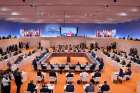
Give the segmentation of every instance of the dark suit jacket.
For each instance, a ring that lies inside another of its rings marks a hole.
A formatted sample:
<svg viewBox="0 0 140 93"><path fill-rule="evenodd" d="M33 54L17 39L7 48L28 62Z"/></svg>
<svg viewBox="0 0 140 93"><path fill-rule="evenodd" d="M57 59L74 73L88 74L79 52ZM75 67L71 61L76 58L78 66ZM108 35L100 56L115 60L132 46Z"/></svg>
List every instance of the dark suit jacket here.
<svg viewBox="0 0 140 93"><path fill-rule="evenodd" d="M101 88L101 92L105 91L109 91L110 89L109 85L102 85Z"/></svg>
<svg viewBox="0 0 140 93"><path fill-rule="evenodd" d="M56 77L56 75L55 71L50 71L49 76L52 76Z"/></svg>
<svg viewBox="0 0 140 93"><path fill-rule="evenodd" d="M22 83L22 77L21 73L17 72L15 75L15 81L16 85L21 85Z"/></svg>
<svg viewBox="0 0 140 93"><path fill-rule="evenodd" d="M90 85L86 87L85 91L88 92L94 92L94 86L92 85Z"/></svg>
<svg viewBox="0 0 140 93"><path fill-rule="evenodd" d="M65 91L68 92L74 92L74 85L70 84L69 83L66 87Z"/></svg>
<svg viewBox="0 0 140 93"><path fill-rule="evenodd" d="M42 87L44 88L40 89L40 93L51 93L51 90L46 87Z"/></svg>
<svg viewBox="0 0 140 93"><path fill-rule="evenodd" d="M34 84L30 83L28 85L27 91L35 92L33 91L35 91L35 87L36 87Z"/></svg>
<svg viewBox="0 0 140 93"><path fill-rule="evenodd" d="M72 73L68 73L67 76L68 77L73 77L73 74Z"/></svg>

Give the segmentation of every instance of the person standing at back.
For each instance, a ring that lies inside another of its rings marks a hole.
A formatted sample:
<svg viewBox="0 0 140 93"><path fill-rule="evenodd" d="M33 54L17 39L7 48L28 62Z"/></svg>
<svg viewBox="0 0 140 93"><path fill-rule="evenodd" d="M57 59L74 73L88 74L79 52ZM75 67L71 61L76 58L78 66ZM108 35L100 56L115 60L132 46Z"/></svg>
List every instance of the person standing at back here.
<svg viewBox="0 0 140 93"><path fill-rule="evenodd" d="M3 75L2 82L2 87L3 93L10 93L10 80L8 76L7 75Z"/></svg>
<svg viewBox="0 0 140 93"><path fill-rule="evenodd" d="M17 89L16 93L20 93L20 89L22 84L22 77L21 72L16 72L15 76L13 77L15 77L15 81L17 88Z"/></svg>

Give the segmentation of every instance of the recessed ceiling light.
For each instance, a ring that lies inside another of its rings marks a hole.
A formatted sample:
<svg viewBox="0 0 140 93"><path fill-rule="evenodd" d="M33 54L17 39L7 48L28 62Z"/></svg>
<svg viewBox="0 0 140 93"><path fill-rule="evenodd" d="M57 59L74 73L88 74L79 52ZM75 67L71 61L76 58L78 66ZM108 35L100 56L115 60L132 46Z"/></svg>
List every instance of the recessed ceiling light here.
<svg viewBox="0 0 140 93"><path fill-rule="evenodd" d="M137 8L133 8L129 11L136 12L138 12L138 9Z"/></svg>
<svg viewBox="0 0 140 93"><path fill-rule="evenodd" d="M1 7L3 8L0 8L1 11L8 11L9 9L5 7Z"/></svg>
<svg viewBox="0 0 140 93"><path fill-rule="evenodd" d="M128 14L124 12L120 12L122 13L118 13L117 15L122 16L127 16Z"/></svg>
<svg viewBox="0 0 140 93"><path fill-rule="evenodd" d="M11 15L21 15L17 12L12 12Z"/></svg>

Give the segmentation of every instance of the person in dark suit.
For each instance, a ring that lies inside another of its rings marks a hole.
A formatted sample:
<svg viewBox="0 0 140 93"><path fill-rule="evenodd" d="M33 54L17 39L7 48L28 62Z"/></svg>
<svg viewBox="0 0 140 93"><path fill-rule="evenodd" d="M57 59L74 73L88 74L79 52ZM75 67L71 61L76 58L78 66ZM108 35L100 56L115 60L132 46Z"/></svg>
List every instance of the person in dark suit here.
<svg viewBox="0 0 140 93"><path fill-rule="evenodd" d="M32 82L34 81L32 79L28 85L27 90L28 91L32 93L34 93L36 91L35 87L36 89L36 85Z"/></svg>
<svg viewBox="0 0 140 93"><path fill-rule="evenodd" d="M44 77L41 71L40 70L37 72L37 76L39 76L43 78L44 78Z"/></svg>
<svg viewBox="0 0 140 93"><path fill-rule="evenodd" d="M79 63L78 61L76 65L81 67L80 62Z"/></svg>
<svg viewBox="0 0 140 93"><path fill-rule="evenodd" d="M101 77L101 73L98 71L96 71L94 75L93 75L91 80L90 81L94 84L99 84L99 81L95 81L94 79L100 77ZM94 73L94 72L93 71L93 73Z"/></svg>
<svg viewBox="0 0 140 93"><path fill-rule="evenodd" d="M94 92L94 86L92 82L87 86L86 85L85 91L86 93L90 92Z"/></svg>
<svg viewBox="0 0 140 93"><path fill-rule="evenodd" d="M70 71L66 74L67 80L66 79L67 83L73 82L72 81L72 80L74 76L74 74Z"/></svg>
<svg viewBox="0 0 140 93"><path fill-rule="evenodd" d="M56 77L57 77L56 72L53 70L52 69L49 73L49 76Z"/></svg>
<svg viewBox="0 0 140 93"><path fill-rule="evenodd" d="M94 58L96 57L96 53L94 52L91 53Z"/></svg>
<svg viewBox="0 0 140 93"><path fill-rule="evenodd" d="M35 58L32 63L33 67L36 72L37 69L37 62Z"/></svg>
<svg viewBox="0 0 140 93"><path fill-rule="evenodd" d="M120 69L119 73L117 78L118 78L119 83L122 83L123 77L124 79L125 73L124 74L123 69Z"/></svg>
<svg viewBox="0 0 140 93"><path fill-rule="evenodd" d="M110 89L110 87L107 83L107 81L104 81L104 83L101 87L101 93L106 92L104 91L109 91Z"/></svg>
<svg viewBox="0 0 140 93"><path fill-rule="evenodd" d="M132 73L131 69L127 69L127 72L126 70L125 75L131 75Z"/></svg>
<svg viewBox="0 0 140 93"><path fill-rule="evenodd" d="M71 83L70 83L66 85L65 91L68 92L74 92L74 85Z"/></svg>
<svg viewBox="0 0 140 93"><path fill-rule="evenodd" d="M15 82L17 87L17 89L16 93L20 93L20 89L22 84L22 77L21 72L16 72L14 78L15 78Z"/></svg>
<svg viewBox="0 0 140 93"><path fill-rule="evenodd" d="M74 76L71 72L70 70L69 73L65 76L68 77L74 77Z"/></svg>
<svg viewBox="0 0 140 93"><path fill-rule="evenodd" d="M2 82L2 88L3 92L1 93L10 93L10 79L9 78L6 74L4 75L3 76L1 84Z"/></svg>
<svg viewBox="0 0 140 93"><path fill-rule="evenodd" d="M95 78L96 77L101 77L101 73L98 71L96 71L93 77Z"/></svg>
<svg viewBox="0 0 140 93"><path fill-rule="evenodd" d="M102 57L100 60L99 71L103 70L104 64Z"/></svg>
<svg viewBox="0 0 140 93"><path fill-rule="evenodd" d="M126 67L131 68L131 60L126 66Z"/></svg>
<svg viewBox="0 0 140 93"><path fill-rule="evenodd" d="M48 87L47 85L43 84L41 90L40 88L40 93L51 93L51 91Z"/></svg>
<svg viewBox="0 0 140 93"><path fill-rule="evenodd" d="M123 69L120 69L118 76L120 77L124 77L124 74Z"/></svg>
<svg viewBox="0 0 140 93"><path fill-rule="evenodd" d="M125 70L125 76L126 80L129 80L132 73L131 69L129 67L126 72Z"/></svg>

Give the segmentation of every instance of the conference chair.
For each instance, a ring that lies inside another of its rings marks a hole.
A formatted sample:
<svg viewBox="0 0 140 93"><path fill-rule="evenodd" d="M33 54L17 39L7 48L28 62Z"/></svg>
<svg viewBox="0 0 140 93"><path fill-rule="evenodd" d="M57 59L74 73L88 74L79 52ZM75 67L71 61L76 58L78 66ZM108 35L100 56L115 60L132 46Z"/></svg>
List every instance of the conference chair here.
<svg viewBox="0 0 140 93"><path fill-rule="evenodd" d="M54 65L53 66L55 71L58 71L59 70L59 66L56 64Z"/></svg>
<svg viewBox="0 0 140 93"><path fill-rule="evenodd" d="M98 84L97 87L97 92L100 93L101 93L101 88L102 84Z"/></svg>
<svg viewBox="0 0 140 93"><path fill-rule="evenodd" d="M38 63L37 66L37 70L42 70L42 67L40 63Z"/></svg>
<svg viewBox="0 0 140 93"><path fill-rule="evenodd" d="M47 64L47 70L51 70L51 65L49 64Z"/></svg>
<svg viewBox="0 0 140 93"><path fill-rule="evenodd" d="M125 79L126 78L118 76L118 80L121 84Z"/></svg>
<svg viewBox="0 0 140 93"><path fill-rule="evenodd" d="M67 80L66 80L69 84L69 82L73 82L73 77L67 77Z"/></svg>
<svg viewBox="0 0 140 93"><path fill-rule="evenodd" d="M67 80L67 83L73 82L73 78L75 77L67 77L66 82ZM68 74L69 73L66 73L66 77ZM73 74L73 73L72 72L72 74Z"/></svg>
<svg viewBox="0 0 140 93"><path fill-rule="evenodd" d="M57 81L57 77L51 76L49 78L49 82L52 83L56 83Z"/></svg>
<svg viewBox="0 0 140 93"><path fill-rule="evenodd" d="M95 67L95 71L98 71L99 69L99 65L98 63Z"/></svg>
<svg viewBox="0 0 140 93"><path fill-rule="evenodd" d="M88 76L84 76L80 75L80 80L84 83L86 83L88 79Z"/></svg>
<svg viewBox="0 0 140 93"><path fill-rule="evenodd" d="M116 71L114 74L113 72L112 79L113 83L117 83L118 81L118 75Z"/></svg>
<svg viewBox="0 0 140 93"><path fill-rule="evenodd" d="M100 77L95 77L93 78L96 83L99 83L100 79Z"/></svg>
<svg viewBox="0 0 140 93"><path fill-rule="evenodd" d="M65 65L65 69L64 67L65 71L69 71L70 69L69 65Z"/></svg>
<svg viewBox="0 0 140 93"><path fill-rule="evenodd" d="M90 66L88 65L86 65L85 69L86 71L90 71Z"/></svg>
<svg viewBox="0 0 140 93"><path fill-rule="evenodd" d="M80 70L80 65L76 65L75 70L76 71L80 71L81 69Z"/></svg>
<svg viewBox="0 0 140 93"><path fill-rule="evenodd" d="M98 76L94 77L94 76L96 73L97 72L92 72L91 75L92 76L94 81L96 82L94 83L99 83L101 77L100 76L96 77Z"/></svg>
<svg viewBox="0 0 140 93"><path fill-rule="evenodd" d="M124 76L125 80L132 78L131 77L131 75L126 75Z"/></svg>
<svg viewBox="0 0 140 93"><path fill-rule="evenodd" d="M28 81L27 80L27 72L22 71L22 78L23 76L22 82Z"/></svg>
<svg viewBox="0 0 140 93"><path fill-rule="evenodd" d="M40 82L44 79L40 76L36 76L36 81L38 82Z"/></svg>
<svg viewBox="0 0 140 93"><path fill-rule="evenodd" d="M11 69L13 72L17 70L18 69L18 65L16 64L12 64Z"/></svg>

